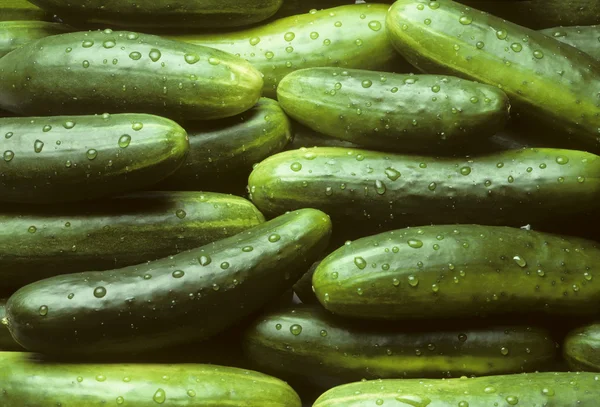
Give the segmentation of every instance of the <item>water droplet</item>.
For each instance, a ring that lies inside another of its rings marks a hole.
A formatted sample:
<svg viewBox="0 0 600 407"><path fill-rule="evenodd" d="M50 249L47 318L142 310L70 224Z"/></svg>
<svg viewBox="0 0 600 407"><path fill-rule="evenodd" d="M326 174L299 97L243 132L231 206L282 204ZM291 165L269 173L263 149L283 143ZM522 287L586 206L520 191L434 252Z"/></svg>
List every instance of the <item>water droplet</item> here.
<svg viewBox="0 0 600 407"><path fill-rule="evenodd" d="M585 280L590 281L594 278L593 277L589 272L585 272L584 275Z"/></svg>
<svg viewBox="0 0 600 407"><path fill-rule="evenodd" d="M507 356L509 353L509 349L505 347L501 347L500 351L503 356Z"/></svg>
<svg viewBox="0 0 600 407"><path fill-rule="evenodd" d="M155 394L153 395L153 399L156 403L160 404L163 404L166 400L166 394L164 390L160 388L155 392Z"/></svg>
<svg viewBox="0 0 600 407"><path fill-rule="evenodd" d="M107 291L105 287L99 286L94 289L93 293L96 298L102 298L106 295Z"/></svg>
<svg viewBox="0 0 600 407"><path fill-rule="evenodd" d="M252 246L246 246L242 248L242 251L245 252L252 252L254 250Z"/></svg>
<svg viewBox="0 0 600 407"><path fill-rule="evenodd" d="M143 128L143 124L140 122L134 122L132 125L132 129L135 131L139 131Z"/></svg>
<svg viewBox="0 0 600 407"><path fill-rule="evenodd" d="M11 162L14 157L14 152L10 150L5 150L3 154L3 158L5 162Z"/></svg>
<svg viewBox="0 0 600 407"><path fill-rule="evenodd" d="M376 401L376 405L380 406L384 404L384 400L382 399L377 399Z"/></svg>
<svg viewBox="0 0 600 407"><path fill-rule="evenodd" d="M417 287L419 283L419 281L417 277L413 275L409 275L411 276L408 276L408 282L411 287Z"/></svg>
<svg viewBox="0 0 600 407"><path fill-rule="evenodd" d="M376 180L375 183L375 188L378 195L383 195L386 193L387 189L385 185L382 181L378 180Z"/></svg>
<svg viewBox="0 0 600 407"><path fill-rule="evenodd" d="M118 396L116 399L116 403L119 405L122 405L124 402L124 398L122 396Z"/></svg>
<svg viewBox="0 0 600 407"><path fill-rule="evenodd" d="M172 274L173 277L176 278L182 278L185 274L185 272L181 270L175 270Z"/></svg>
<svg viewBox="0 0 600 407"><path fill-rule="evenodd" d="M395 181L399 178L401 177L401 173L398 171L390 167L385 170L385 173L388 179L392 180L390 181Z"/></svg>
<svg viewBox="0 0 600 407"><path fill-rule="evenodd" d="M469 403L466 401L461 401L458 403L458 407L469 407Z"/></svg>
<svg viewBox="0 0 600 407"><path fill-rule="evenodd" d="M468 337L466 334L462 333L458 335L458 340L463 343L467 341Z"/></svg>
<svg viewBox="0 0 600 407"><path fill-rule="evenodd" d="M372 81L370 80L363 80L362 83L362 87L365 88L370 88L372 85Z"/></svg>
<svg viewBox="0 0 600 407"><path fill-rule="evenodd" d="M66 129L71 129L75 127L76 123L74 121L68 120L63 123L63 127Z"/></svg>
<svg viewBox="0 0 600 407"><path fill-rule="evenodd" d="M507 396L506 399L507 403L512 406L517 405L519 400L518 401L518 397L514 396Z"/></svg>
<svg viewBox="0 0 600 407"><path fill-rule="evenodd" d="M179 209L175 211L176 216L180 219L184 219L185 218L187 214L184 210L180 209Z"/></svg>
<svg viewBox="0 0 600 407"><path fill-rule="evenodd" d="M460 169L460 173L464 176L467 176L471 174L472 169L470 167L466 166L467 167L463 167Z"/></svg>
<svg viewBox="0 0 600 407"><path fill-rule="evenodd" d="M191 390L187 390L187 395L190 397L194 397L196 396L196 392L195 391L190 389Z"/></svg>
<svg viewBox="0 0 600 407"><path fill-rule="evenodd" d="M200 59L200 57L196 54L185 54L184 58L185 62L189 64L193 64L197 63Z"/></svg>
<svg viewBox="0 0 600 407"><path fill-rule="evenodd" d="M98 154L97 150L93 149L89 149L86 153L86 157L90 160L94 160L97 156Z"/></svg>
<svg viewBox="0 0 600 407"><path fill-rule="evenodd" d="M106 381L106 377L103 375L98 375L97 374L96 379L98 382L102 382Z"/></svg>
<svg viewBox="0 0 600 407"><path fill-rule="evenodd" d="M129 53L129 57L133 60L137 60L141 59L142 55L142 54L136 51Z"/></svg>
<svg viewBox="0 0 600 407"><path fill-rule="evenodd" d="M553 389L547 388L543 388L542 390L542 394L548 396L553 396L555 395L555 391Z"/></svg>
<svg viewBox="0 0 600 407"><path fill-rule="evenodd" d="M49 132L52 128L52 126L50 125L45 125L44 127L43 125L42 131L45 132Z"/></svg>
<svg viewBox="0 0 600 407"><path fill-rule="evenodd" d="M207 255L204 255L200 256L198 260L199 260L200 265L205 266L209 265L212 261L211 257Z"/></svg>
<svg viewBox="0 0 600 407"><path fill-rule="evenodd" d="M423 247L423 242L420 240L415 239L411 239L407 241L408 245L412 248L418 249Z"/></svg>
<svg viewBox="0 0 600 407"><path fill-rule="evenodd" d="M297 324L294 324L290 326L290 332L295 336L297 336L301 334L302 330L302 326Z"/></svg>
<svg viewBox="0 0 600 407"><path fill-rule="evenodd" d="M366 268L367 264L367 263L364 258L360 257L355 257L354 259L354 263L358 268L362 270Z"/></svg>
<svg viewBox="0 0 600 407"><path fill-rule="evenodd" d="M5 137L6 139L10 139L13 135L13 132L7 132L6 134L5 132Z"/></svg>
<svg viewBox="0 0 600 407"><path fill-rule="evenodd" d="M511 49L516 52L520 52L522 49L522 45L518 43L512 43L511 45Z"/></svg>
<svg viewBox="0 0 600 407"><path fill-rule="evenodd" d="M476 47L479 49L483 49L485 45L484 42L480 41L479 40L476 44Z"/></svg>
<svg viewBox="0 0 600 407"><path fill-rule="evenodd" d="M522 268L526 267L527 265L527 264L526 260L521 257L517 255L513 257L513 259L518 266Z"/></svg>
<svg viewBox="0 0 600 407"><path fill-rule="evenodd" d="M297 172L301 170L302 168L302 164L298 162L293 162L290 167L292 171Z"/></svg>
<svg viewBox="0 0 600 407"><path fill-rule="evenodd" d="M35 226L31 226L28 228L28 232L31 233L36 233L37 229Z"/></svg>
<svg viewBox="0 0 600 407"><path fill-rule="evenodd" d="M495 32L498 39L502 40L506 39L508 35L507 31L503 30L499 30Z"/></svg>
<svg viewBox="0 0 600 407"><path fill-rule="evenodd" d="M87 48L89 48L93 46L94 44L94 42L90 40L86 40L82 42L82 47Z"/></svg>
<svg viewBox="0 0 600 407"><path fill-rule="evenodd" d="M273 243L277 242L281 239L280 235L276 234L271 234L268 238L269 242Z"/></svg>
<svg viewBox="0 0 600 407"><path fill-rule="evenodd" d="M149 57L153 62L157 62L161 58L162 54L161 54L160 50L153 48L155 49L151 49L149 53Z"/></svg>
<svg viewBox="0 0 600 407"><path fill-rule="evenodd" d="M268 59L272 59L274 57L274 53L272 51L268 51L265 53L265 57Z"/></svg>
<svg viewBox="0 0 600 407"><path fill-rule="evenodd" d="M131 140L131 136L127 134L124 134L119 138L118 143L119 147L123 148L127 148L130 144Z"/></svg>
<svg viewBox="0 0 600 407"><path fill-rule="evenodd" d="M340 28L338 27L342 27L342 25L343 25L341 21L336 21L334 24L334 26Z"/></svg>
<svg viewBox="0 0 600 407"><path fill-rule="evenodd" d="M39 315L42 316L46 316L48 313L48 307L46 305L42 305L39 309Z"/></svg>
<svg viewBox="0 0 600 407"><path fill-rule="evenodd" d="M310 34L310 38L314 40L318 39L319 38L319 34L316 32L311 32Z"/></svg>
<svg viewBox="0 0 600 407"><path fill-rule="evenodd" d="M469 25L472 23L473 19L471 16L462 16L459 18L459 22L463 25Z"/></svg>
<svg viewBox="0 0 600 407"><path fill-rule="evenodd" d="M220 268L224 270L229 268L230 267L230 263L226 262L222 262L220 266Z"/></svg>
<svg viewBox="0 0 600 407"><path fill-rule="evenodd" d="M69 293L67 297L69 299L73 299L74 297L74 293Z"/></svg>
<svg viewBox="0 0 600 407"><path fill-rule="evenodd" d="M533 52L534 57L537 59L542 59L544 56L543 52L539 50L537 50Z"/></svg>

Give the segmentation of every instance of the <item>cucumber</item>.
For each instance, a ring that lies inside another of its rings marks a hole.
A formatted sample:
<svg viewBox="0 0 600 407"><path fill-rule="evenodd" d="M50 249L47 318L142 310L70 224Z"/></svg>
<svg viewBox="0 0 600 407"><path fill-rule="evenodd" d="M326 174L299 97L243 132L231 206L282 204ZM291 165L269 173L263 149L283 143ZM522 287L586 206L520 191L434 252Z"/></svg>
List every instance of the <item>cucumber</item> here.
<svg viewBox="0 0 600 407"><path fill-rule="evenodd" d="M45 360L27 353L17 352L2 352L0 356L0 405L16 407L50 405L95 407L113 405L152 407L157 405L219 407L230 405L245 407L254 406L277 407L301 407L301 402L294 390L281 380L257 372L221 366L197 364L111 364L59 363ZM40 383L53 383L47 386L40 386Z"/></svg>
<svg viewBox="0 0 600 407"><path fill-rule="evenodd" d="M203 120L223 118L240 114L255 105L260 97L263 82L260 74L248 62L222 51L166 39L153 35L105 30L92 32L77 32L47 37L29 43L0 59L0 108L24 115L82 114L143 112L178 119Z"/></svg>
<svg viewBox="0 0 600 407"><path fill-rule="evenodd" d="M11 291L29 283L59 274L73 273L89 270L106 270L137 264L171 255L231 236L264 222L264 216L248 201L239 197L214 193L190 192L141 192L118 197L108 200L75 205L14 207L6 206L0 208L0 263L0 291Z"/></svg>
<svg viewBox="0 0 600 407"><path fill-rule="evenodd" d="M0 58L9 52L25 44L38 39L53 35L63 34L72 31L72 28L64 24L40 21L0 21Z"/></svg>
<svg viewBox="0 0 600 407"><path fill-rule="evenodd" d="M14 21L23 20L52 21L53 17L51 13L48 13L26 0L0 0L0 21Z"/></svg>
<svg viewBox="0 0 600 407"><path fill-rule="evenodd" d="M563 353L565 359L573 370L592 371L600 372L600 323L593 323L576 329L569 333L565 339L563 347Z"/></svg>
<svg viewBox="0 0 600 407"><path fill-rule="evenodd" d="M79 24L83 23L126 28L150 28L155 29L159 28L192 29L204 28L237 27L257 23L266 19L275 14L282 4L284 0L199 0L187 1L177 0L168 2L143 0L135 3L129 3L116 0L103 1L99 0L88 0L85 4L74 6L69 0L32 0L34 4L45 10L59 14L65 20Z"/></svg>
<svg viewBox="0 0 600 407"><path fill-rule="evenodd" d="M534 126L542 126L553 129L546 134L559 146L600 152L600 100L597 96L600 91L600 61L569 46L553 40L542 33L520 26L449 0L440 0L433 2L426 0L398 0L391 8L387 18L387 27L390 38L396 48L405 58L419 69L426 72L453 75L498 86L507 93L520 118Z"/></svg>
<svg viewBox="0 0 600 407"><path fill-rule="evenodd" d="M283 109L293 118L320 133L373 149L418 152L447 151L455 147L477 142L481 139L494 134L505 126L509 117L510 104L505 93L495 87L451 77L428 75L403 75L369 71L326 67L299 70L288 75L281 81L278 90L278 99Z"/></svg>
<svg viewBox="0 0 600 407"><path fill-rule="evenodd" d="M326 8L330 8L347 5L355 3L353 0L284 0L281 7L274 16L276 18L281 18L301 14L308 13L312 10L321 10ZM385 3L387 1L381 1L381 3Z"/></svg>
<svg viewBox="0 0 600 407"><path fill-rule="evenodd" d="M144 114L124 114L110 115L92 116L19 117L0 119L0 150L3 158L0 162L0 201L36 204L87 200L116 194L152 185L172 173L183 164L189 149L188 137L184 129L174 122L161 117Z"/></svg>
<svg viewBox="0 0 600 407"><path fill-rule="evenodd" d="M312 279L314 272L320 263L320 259L319 261L314 262L308 270L296 283L293 287L294 292L298 297L300 301L304 304L319 304L317 299L312 290Z"/></svg>
<svg viewBox="0 0 600 407"><path fill-rule="evenodd" d="M313 286L318 300L330 311L339 315L380 319L399 319L465 317L508 314L591 315L599 305L600 291L595 282L598 277L597 264L600 260L600 247L597 242L516 228L472 225L441 225L397 230L357 240L340 248L322 261L313 275Z"/></svg>
<svg viewBox="0 0 600 407"><path fill-rule="evenodd" d="M257 165L248 180L252 201L265 215L269 216L304 207L321 209L331 215L334 222L356 228L352 223L364 221L371 232L378 227L392 228L433 223L468 223L501 224L520 226L537 220L554 218L577 213L596 207L600 191L600 157L586 152L555 149L534 149L512 150L484 155L462 158L404 155L398 155L355 149L318 147L278 153Z"/></svg>
<svg viewBox="0 0 600 407"><path fill-rule="evenodd" d="M4 326L0 326L0 352L11 351L17 351L24 349L16 343L12 337L8 329ZM6 299L0 299L0 320L5 317L5 311Z"/></svg>
<svg viewBox="0 0 600 407"><path fill-rule="evenodd" d="M246 59L264 75L264 83L263 96L276 98L278 84L287 74L303 68L325 66L336 66L346 68L357 68L374 70L399 69L408 69L407 64L403 64L388 39L384 23L389 5L377 4L353 4L319 11L278 20L265 25L231 33L193 34L178 35L170 37L184 42L216 48Z"/></svg>
<svg viewBox="0 0 600 407"><path fill-rule="evenodd" d="M317 132L310 128L295 121L292 121L293 137L292 143L287 146L287 150L296 150L301 148L320 147L337 147L356 148L360 148L358 145L342 140L327 136Z"/></svg>
<svg viewBox="0 0 600 407"><path fill-rule="evenodd" d="M400 407L447 407L452 406L467 407L487 407L496 406L507 407L516 406L539 407L564 407L568 406L593 407L597 405L599 383L597 374L588 373L545 372L539 373L504 375L475 378L462 378L442 380L428 379L416 379L408 380L398 379L378 380L348 384L330 390L324 394L314 403L313 407L369 407L389 404Z"/></svg>
<svg viewBox="0 0 600 407"><path fill-rule="evenodd" d="M464 330L454 330L416 331L405 326L399 327L365 326L335 318L318 306L299 306L271 312L258 319L245 334L243 339L245 354L261 371L274 373L278 375L329 376L344 382L359 381L364 378L459 377L465 375L488 375L539 370L548 365L555 358L556 346L548 332L542 329L518 326L481 328Z"/></svg>
<svg viewBox="0 0 600 407"><path fill-rule="evenodd" d="M208 190L222 192L228 192L235 188L238 191L245 191L248 177L252 169L252 165L282 150L291 140L291 126L289 120L277 102L263 97L255 107L236 117L212 122L192 123L185 124L190 140L190 153L182 167L162 182L159 187L172 190Z"/></svg>
<svg viewBox="0 0 600 407"><path fill-rule="evenodd" d="M234 236L208 245L153 262L112 271L79 273L53 277L23 287L9 298L5 321L16 341L30 351L57 354L111 354L144 351L208 338L237 323L289 289L327 245L331 229L329 217L318 210L307 209L289 213Z"/></svg>
<svg viewBox="0 0 600 407"><path fill-rule="evenodd" d="M600 60L600 25L595 25L591 26L558 27L541 30L541 32L560 41L573 46L595 58L595 59Z"/></svg>

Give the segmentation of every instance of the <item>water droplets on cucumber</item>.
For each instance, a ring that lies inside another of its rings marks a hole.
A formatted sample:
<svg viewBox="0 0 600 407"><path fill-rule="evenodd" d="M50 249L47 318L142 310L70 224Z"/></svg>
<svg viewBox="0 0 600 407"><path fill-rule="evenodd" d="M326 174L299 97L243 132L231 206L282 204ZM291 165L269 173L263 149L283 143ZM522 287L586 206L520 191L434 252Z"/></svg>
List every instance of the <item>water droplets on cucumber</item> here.
<svg viewBox="0 0 600 407"><path fill-rule="evenodd" d="M158 389L157 389L153 396L154 403L155 402L159 404L163 404L166 400L166 394L164 389L160 388Z"/></svg>

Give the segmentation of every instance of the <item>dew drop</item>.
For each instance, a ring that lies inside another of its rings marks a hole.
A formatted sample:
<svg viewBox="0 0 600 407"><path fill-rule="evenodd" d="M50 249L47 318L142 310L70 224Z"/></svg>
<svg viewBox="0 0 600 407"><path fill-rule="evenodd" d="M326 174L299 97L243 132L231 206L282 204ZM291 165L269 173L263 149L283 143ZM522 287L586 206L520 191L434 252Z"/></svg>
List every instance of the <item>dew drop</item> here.
<svg viewBox="0 0 600 407"><path fill-rule="evenodd" d="M302 168L302 164L298 162L293 162L290 167L292 171L297 172L301 170Z"/></svg>
<svg viewBox="0 0 600 407"><path fill-rule="evenodd" d="M185 54L184 59L186 63L190 64L194 64L198 62L200 58L197 54Z"/></svg>
<svg viewBox="0 0 600 407"><path fill-rule="evenodd" d="M48 307L46 305L42 305L39 309L39 315L42 316L46 316L48 313Z"/></svg>
<svg viewBox="0 0 600 407"><path fill-rule="evenodd" d="M180 209L177 209L175 213L178 218L180 219L184 219L187 215L187 214L184 210Z"/></svg>
<svg viewBox="0 0 600 407"><path fill-rule="evenodd" d="M521 257L517 255L513 257L514 262L520 267L523 268L527 266L527 264L526 260Z"/></svg>
<svg viewBox="0 0 600 407"><path fill-rule="evenodd" d="M119 147L123 148L127 148L130 145L131 137L130 135L124 134L119 138L118 143Z"/></svg>
<svg viewBox="0 0 600 407"><path fill-rule="evenodd" d="M411 248L418 249L423 247L423 242L420 240L415 239L411 239L407 241L408 244Z"/></svg>
<svg viewBox="0 0 600 407"><path fill-rule="evenodd" d="M290 326L290 332L295 336L297 336L301 334L302 332L302 326L297 324L294 324Z"/></svg>
<svg viewBox="0 0 600 407"><path fill-rule="evenodd" d="M153 395L153 399L156 403L160 404L163 404L166 400L166 394L164 390L160 388L155 392L155 394Z"/></svg>
<svg viewBox="0 0 600 407"><path fill-rule="evenodd" d="M181 270L175 270L172 274L173 277L176 278L182 278L185 274L185 272Z"/></svg>
<svg viewBox="0 0 600 407"><path fill-rule="evenodd" d="M358 268L362 270L366 268L367 264L367 263L364 258L360 257L355 257L354 259L354 263Z"/></svg>
<svg viewBox="0 0 600 407"><path fill-rule="evenodd" d="M211 257L207 255L204 255L200 256L198 260L199 260L200 265L205 266L209 265L212 261Z"/></svg>
<svg viewBox="0 0 600 407"><path fill-rule="evenodd" d="M97 150L93 149L89 149L86 153L86 157L90 160L94 160L97 156L98 154Z"/></svg>
<svg viewBox="0 0 600 407"><path fill-rule="evenodd" d="M96 298L102 298L106 295L107 291L105 287L99 286L94 289L93 293Z"/></svg>
<svg viewBox="0 0 600 407"><path fill-rule="evenodd" d="M473 18L470 16L462 16L459 18L459 22L463 25L469 25L473 22Z"/></svg>
<svg viewBox="0 0 600 407"><path fill-rule="evenodd" d="M134 60L138 60L141 59L142 55L142 54L136 51L129 53L129 55L130 59Z"/></svg>
<svg viewBox="0 0 600 407"><path fill-rule="evenodd" d="M375 21L370 21L368 24L369 28L374 31L380 31L382 27L382 25L379 21L373 20Z"/></svg>
<svg viewBox="0 0 600 407"><path fill-rule="evenodd" d="M155 62L159 61L162 55L160 51L160 50L153 48L155 49L151 49L149 53L149 57L151 60L151 61Z"/></svg>
<svg viewBox="0 0 600 407"><path fill-rule="evenodd" d="M278 242L281 238L282 237L278 234L271 234L268 238L269 242L273 243Z"/></svg>
<svg viewBox="0 0 600 407"><path fill-rule="evenodd" d="M411 287L417 287L419 283L419 281L417 277L413 275L409 275L411 276L408 276L408 282Z"/></svg>
<svg viewBox="0 0 600 407"><path fill-rule="evenodd" d="M370 88L372 85L372 81L370 80L363 80L362 83L362 87L365 88Z"/></svg>

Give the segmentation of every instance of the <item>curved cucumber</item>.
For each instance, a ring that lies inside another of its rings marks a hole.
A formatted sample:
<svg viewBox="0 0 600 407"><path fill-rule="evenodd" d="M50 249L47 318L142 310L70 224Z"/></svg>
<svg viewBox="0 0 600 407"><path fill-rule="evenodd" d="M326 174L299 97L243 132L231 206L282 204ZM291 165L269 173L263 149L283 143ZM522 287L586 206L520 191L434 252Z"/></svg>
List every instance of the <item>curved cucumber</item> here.
<svg viewBox="0 0 600 407"><path fill-rule="evenodd" d="M238 322L289 289L326 246L329 238L331 225L328 216L318 210L306 209L284 215L234 236L202 247L157 261L106 272L87 272L54 277L30 284L11 296L7 304L7 323L15 340L29 350L43 353L88 354L139 352L207 338Z"/></svg>
<svg viewBox="0 0 600 407"><path fill-rule="evenodd" d="M159 187L174 190L206 190L228 192L236 187L240 191L244 191L253 165L282 150L291 140L291 123L277 102L263 97L254 108L236 117L217 121L189 123L185 126L190 139L190 153L185 162L177 171L162 182Z"/></svg>
<svg viewBox="0 0 600 407"><path fill-rule="evenodd" d="M598 60L600 60L600 25L595 25L591 26L558 27L541 30L541 32L560 41L573 46L583 52L584 52Z"/></svg>
<svg viewBox="0 0 600 407"><path fill-rule="evenodd" d="M514 228L471 225L443 225L398 230L360 239L342 247L324 259L313 274L313 284L317 298L331 312L342 315L380 319L428 318L535 313L578 315L592 315L599 305L600 289L595 281L598 277L597 264L600 260L600 247L597 242Z"/></svg>
<svg viewBox="0 0 600 407"><path fill-rule="evenodd" d="M25 44L35 40L53 35L61 34L73 31L72 28L64 24L39 21L0 21L0 58L9 52Z"/></svg>
<svg viewBox="0 0 600 407"><path fill-rule="evenodd" d="M234 116L243 112L255 105L260 97L263 82L259 72L242 59L218 50L171 40L152 35L105 30L92 32L77 32L48 37L29 43L0 59L0 108L26 115L83 114L141 112L179 119L204 120Z"/></svg>
<svg viewBox="0 0 600 407"><path fill-rule="evenodd" d="M397 155L363 150L340 148L314 148L284 152L271 157L256 166L249 179L251 199L266 216L305 207L321 209L331 215L334 222L367 221L372 229L380 224L388 227L437 223L470 223L523 225L544 218L578 212L597 207L597 201L600 194L600 158L590 153L569 150L549 149L510 150L492 154L461 158L439 158L409 155Z"/></svg>
<svg viewBox="0 0 600 407"><path fill-rule="evenodd" d="M278 98L283 109L293 118L320 133L367 147L375 149L417 152L445 151L449 148L467 144L492 135L505 126L509 117L510 104L505 93L494 87L451 77L427 75L403 75L361 70L334 68L313 68L296 71L286 76L278 86Z"/></svg>
<svg viewBox="0 0 600 407"><path fill-rule="evenodd" d="M387 26L391 41L401 54L417 67L426 72L454 75L500 87L505 91L521 117L535 125L543 125L553 129L547 134L557 143L583 149L600 150L600 100L597 96L600 91L600 61L552 39L542 33L522 27L496 17L449 0L440 0L433 2L426 0L398 0L391 8L387 18Z"/></svg>
<svg viewBox="0 0 600 407"><path fill-rule="evenodd" d="M9 351L17 351L24 349L16 343L12 337L9 330L4 326L0 326L0 352ZM0 321L5 317L5 311L6 299L0 299Z"/></svg>
<svg viewBox="0 0 600 407"><path fill-rule="evenodd" d="M60 363L45 360L28 353L14 352L2 352L0 356L0 405L17 407L51 405L97 407L111 405L127 405L139 407L153 407L157 405L174 406L194 406L217 407L232 405L243 407L259 406L272 407L301 407L300 399L293 389L280 380L261 373L229 367L198 364L112 364ZM40 383L53 383L47 386L40 386Z"/></svg>
<svg viewBox="0 0 600 407"><path fill-rule="evenodd" d="M359 381L364 378L455 377L466 375L488 375L540 370L553 361L556 351L555 344L547 331L524 327L497 327L462 330L415 331L406 327L369 327L335 318L318 306L305 305L272 312L260 318L243 336L245 355L262 371L288 375L316 376L321 375L337 378L340 382Z"/></svg>
<svg viewBox="0 0 600 407"><path fill-rule="evenodd" d="M562 407L574 405L581 407L593 407L597 405L598 391L597 374L587 373L578 374L565 372L551 373L538 373L492 376L488 377L438 380L415 379L411 380L398 379L378 380L348 384L330 390L324 394L314 403L312 407L367 407L390 404L400 407L446 407L453 406L486 407L493 406Z"/></svg>
<svg viewBox="0 0 600 407"><path fill-rule="evenodd" d="M287 74L303 68L325 66L368 69L373 70L403 67L398 56L388 39L385 29L385 19L389 5L377 4L353 4L281 19L258 27L230 33L178 35L171 38L190 43L216 48L239 56L247 60L264 75L264 96L276 98L278 84Z"/></svg>
<svg viewBox="0 0 600 407"><path fill-rule="evenodd" d="M48 13L26 0L0 0L0 21L21 21L25 20L40 21L51 21L53 17L52 14Z"/></svg>
<svg viewBox="0 0 600 407"><path fill-rule="evenodd" d="M189 149L188 137L184 129L170 119L144 114L129 114L109 115L99 116L18 117L0 119L0 151L3 158L0 162L0 202L45 203L87 200L116 194L149 186L172 173L183 164Z"/></svg>
<svg viewBox="0 0 600 407"><path fill-rule="evenodd" d="M118 197L105 201L66 206L2 207L0 214L0 291L10 291L37 280L57 275L92 270L106 270L137 264L171 255L231 236L264 222L264 216L248 201L239 197L214 193L190 192L143 192Z"/></svg>
<svg viewBox="0 0 600 407"><path fill-rule="evenodd" d="M600 372L600 324L594 323L574 330L567 335L563 347L563 353L565 359L573 370L592 371Z"/></svg>

